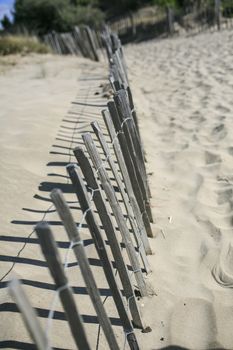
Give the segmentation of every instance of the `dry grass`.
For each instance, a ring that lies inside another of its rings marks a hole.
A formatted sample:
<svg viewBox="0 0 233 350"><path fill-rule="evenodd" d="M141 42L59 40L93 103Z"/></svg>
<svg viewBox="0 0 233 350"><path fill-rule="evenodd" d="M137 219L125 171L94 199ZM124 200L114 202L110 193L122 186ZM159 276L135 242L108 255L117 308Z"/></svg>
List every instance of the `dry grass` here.
<svg viewBox="0 0 233 350"><path fill-rule="evenodd" d="M5 55L21 53L22 54L27 54L32 52L44 54L50 52L49 48L44 44L40 42L39 41L36 37L32 37L15 35L7 35L5 36L1 36L0 39L0 56L5 56Z"/></svg>

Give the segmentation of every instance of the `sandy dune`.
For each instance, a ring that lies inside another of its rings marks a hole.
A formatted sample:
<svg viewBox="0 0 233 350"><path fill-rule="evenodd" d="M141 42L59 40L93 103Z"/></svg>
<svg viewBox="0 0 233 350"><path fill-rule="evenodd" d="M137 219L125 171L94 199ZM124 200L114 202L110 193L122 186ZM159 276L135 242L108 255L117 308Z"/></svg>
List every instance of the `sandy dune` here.
<svg viewBox="0 0 233 350"><path fill-rule="evenodd" d="M163 40L130 45L125 48L131 84L140 121L141 132L147 154L154 217L156 222L153 226L156 238L150 240L155 255L149 257L153 272L146 278L154 295L140 302L145 322L152 327L152 333L144 334L136 330L142 350L160 349L167 346L175 345L189 349L211 349L218 348L233 349L233 291L233 245L232 238L233 168L232 120L233 106L232 91L233 87L232 32L206 33L195 37ZM106 68L103 63L99 64L75 58L55 58L51 56L40 58L36 56L22 59L19 64L0 75L1 161L1 232L0 257L1 263L0 316L0 348L26 348L30 342L19 314L15 313L5 287L10 275L4 276L16 261L13 272L24 280L25 288L34 306L38 308L42 324L46 327L46 316L53 299L52 281L45 266L33 229L36 222L44 218L50 221L64 259L69 248L67 238L49 199L49 191L57 184L62 187L78 222L81 218L79 207L66 176L65 165L73 160L71 148L81 143L80 133L91 129L88 122L98 119L103 126L100 113L107 100L101 96L100 84L106 81ZM93 350L96 345L98 330L92 306L85 292L83 281L73 255L70 259L69 276L71 285L76 286L75 297L81 313L85 315L85 324ZM56 316L50 333L53 346L62 349L74 349L60 303L56 307ZM84 224L82 235L104 300L108 295L108 288L87 229ZM114 329L122 349L127 349L112 298L107 297L105 304L114 324ZM101 331L99 349L107 349L106 342ZM83 101L89 105L96 104L101 107L82 106ZM72 98L75 103L69 108Z"/></svg>
<svg viewBox="0 0 233 350"><path fill-rule="evenodd" d="M147 312L153 317L154 333L153 340L148 340L148 349L173 344L193 349L206 349L218 347L233 349L233 339L231 329L233 325L233 318L231 314L233 297L232 290L233 280L232 215L232 175L233 159L232 145L233 139L232 126L233 101L232 96L233 80L232 41L233 35L232 31L212 34L204 34L195 37L134 45L127 47L126 52L133 89L140 114L140 124L148 159L148 172L154 172L150 182L153 194L153 202L157 236L153 243L155 255L151 259L153 270L152 280L157 295L149 305Z"/></svg>

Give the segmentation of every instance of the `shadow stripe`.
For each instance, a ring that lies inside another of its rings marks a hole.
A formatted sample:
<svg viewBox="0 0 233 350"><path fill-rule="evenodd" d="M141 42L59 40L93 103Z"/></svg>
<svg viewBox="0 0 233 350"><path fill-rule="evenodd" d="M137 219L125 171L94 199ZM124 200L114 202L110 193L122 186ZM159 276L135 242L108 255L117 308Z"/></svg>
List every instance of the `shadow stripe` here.
<svg viewBox="0 0 233 350"><path fill-rule="evenodd" d="M4 341L0 341L0 349L7 349L5 348L28 350L37 350L36 346L33 344L19 341L11 340L6 340ZM61 348L53 347L54 350L70 350L67 348Z"/></svg>
<svg viewBox="0 0 233 350"><path fill-rule="evenodd" d="M55 291L55 286L54 284L36 281L24 279L20 279L21 283L24 285L33 287L43 289ZM87 295L88 295L88 293L86 289L86 287L79 287L71 286L72 289L74 294ZM98 288L101 295L102 296L112 296L111 290L107 288ZM5 282L0 282L0 289L2 289L7 288L9 281L3 281Z"/></svg>
<svg viewBox="0 0 233 350"><path fill-rule="evenodd" d="M1 235L0 237L0 241L9 242L22 243L39 244L39 240L37 238L33 238L13 236L5 236ZM56 241L57 244L59 248L69 248L70 246L70 242L68 241ZM84 246L88 246L94 243L92 239L85 239L84 241L83 239Z"/></svg>
<svg viewBox="0 0 233 350"><path fill-rule="evenodd" d="M16 257L10 256L0 255L0 261L9 262L19 263L22 264L27 264L42 267L48 267L47 263L44 261L33 259L20 257ZM100 260L93 258L89 258L88 260L90 264L91 265L98 266L102 266L102 264ZM68 267L73 267L78 265L77 262L73 262L68 264Z"/></svg>
<svg viewBox="0 0 233 350"><path fill-rule="evenodd" d="M20 313L19 309L15 303L4 303L0 305L0 312L9 312ZM81 315L84 323L99 324L97 316L93 315L89 315L83 314L85 315ZM34 308L37 313L38 316L43 318L47 318L50 310L41 308ZM55 311L53 319L57 320L66 321L67 321L66 317L64 312L59 311ZM110 318L111 324L117 326L122 326L121 322L119 318L111 317Z"/></svg>

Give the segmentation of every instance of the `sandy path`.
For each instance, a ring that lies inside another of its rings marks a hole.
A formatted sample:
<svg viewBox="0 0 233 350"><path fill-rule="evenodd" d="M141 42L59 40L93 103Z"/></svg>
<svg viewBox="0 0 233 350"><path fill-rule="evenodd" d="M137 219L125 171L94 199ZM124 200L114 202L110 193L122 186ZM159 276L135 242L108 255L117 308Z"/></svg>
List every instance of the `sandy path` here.
<svg viewBox="0 0 233 350"><path fill-rule="evenodd" d="M148 342L144 349L153 349L172 344L194 349L208 349L216 346L233 349L233 336L230 330L233 325L232 306L233 296L232 292L233 280L232 236L232 191L233 179L232 175L233 161L232 143L233 139L232 128L233 100L232 96L233 80L232 42L233 32L205 34L196 37L145 43L127 47L126 52L130 75L140 117L140 124L149 162L148 171L154 173L150 181L153 194L154 215L156 219L157 237L153 242L155 254L151 259L154 271L151 277L157 295L146 307L146 313L153 318L152 325L156 332L148 336ZM221 284L217 283L212 275L212 271Z"/></svg>
<svg viewBox="0 0 233 350"><path fill-rule="evenodd" d="M43 327L47 329L47 316L54 299L53 282L46 267L34 230L35 224L43 219L49 221L52 227L64 261L69 247L69 243L49 197L50 191L55 187L62 188L74 211L77 222L81 220L81 212L66 175L65 165L73 161L72 148L81 143L81 132L90 130L90 122L101 117L100 108L77 105L71 105L71 101L92 103L107 102L95 95L101 82L106 82L106 67L86 60L69 57L37 56L21 59L15 67L8 69L0 76L1 84L1 132L1 165L0 180L2 185L0 195L1 200L0 267L0 330L0 348L30 348L31 342L21 318L7 292L6 285L13 273L23 280L25 290L33 306L37 308ZM69 258L69 276L71 285L76 286L75 295L80 311L84 316L91 344L95 349L98 329L95 313L85 289L83 281L72 254ZM75 347L66 322L62 308L59 302L55 306L56 313L49 335L53 346L64 349L71 349ZM84 224L82 234L87 250L104 299L109 293L90 235ZM116 325L116 333L120 333L122 343L124 339L112 300L108 299L108 311ZM100 347L106 343L102 335L100 339Z"/></svg>
<svg viewBox="0 0 233 350"><path fill-rule="evenodd" d="M0 93L1 106L0 115L1 120L0 139L1 170L0 174L1 188L1 199L3 204L1 208L1 234L9 234L9 232L17 234L25 233L25 226L21 231L20 226L9 224L13 219L22 214L22 205L30 207L33 195L40 182L46 175L46 163L49 158L49 150L54 140L60 121L67 111L71 97L76 95L77 87L77 80L85 64L84 60L79 61L75 58L67 58L67 60L52 56L32 56L14 60L19 62L16 66L4 72L0 77L1 88ZM4 253L10 245L1 242L1 248ZM8 268L8 264L2 264L1 276ZM30 212L26 213L30 217Z"/></svg>

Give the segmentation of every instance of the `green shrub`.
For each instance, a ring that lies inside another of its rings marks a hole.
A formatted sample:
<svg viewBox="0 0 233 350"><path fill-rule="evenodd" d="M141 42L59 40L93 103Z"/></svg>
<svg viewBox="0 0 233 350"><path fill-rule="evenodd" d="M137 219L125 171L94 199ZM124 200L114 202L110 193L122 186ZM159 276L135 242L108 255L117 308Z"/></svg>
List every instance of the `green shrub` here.
<svg viewBox="0 0 233 350"><path fill-rule="evenodd" d="M85 5L85 0L81 1L75 1L71 2L67 0L16 0L14 7L14 21L13 25L17 27L24 27L31 33L35 33L40 36L42 36L54 30L58 32L64 32L72 30L74 25L85 24L91 25L97 27L103 23L104 18L104 14L99 8L92 6L92 1L86 1L90 5Z"/></svg>
<svg viewBox="0 0 233 350"><path fill-rule="evenodd" d="M0 55L4 55L15 54L20 53L25 54L33 52L42 54L47 53L49 52L49 48L44 44L39 42L37 38L36 37L32 37L13 35L6 35L4 36L0 36Z"/></svg>

